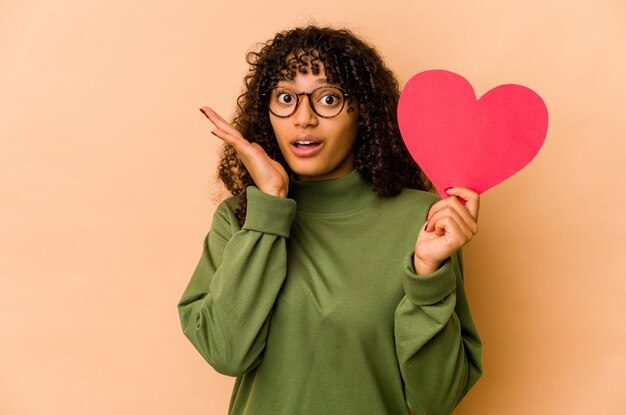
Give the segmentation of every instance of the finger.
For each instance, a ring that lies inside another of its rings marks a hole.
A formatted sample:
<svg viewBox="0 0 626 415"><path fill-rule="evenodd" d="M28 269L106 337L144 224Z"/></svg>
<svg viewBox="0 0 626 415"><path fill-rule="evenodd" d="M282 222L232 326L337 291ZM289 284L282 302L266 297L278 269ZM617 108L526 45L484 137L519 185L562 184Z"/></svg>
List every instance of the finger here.
<svg viewBox="0 0 626 415"><path fill-rule="evenodd" d="M435 221L432 225L436 236L441 237L446 236L450 240L454 241L461 246L473 238L473 233L465 226L463 222L459 222L457 218L450 216L446 216Z"/></svg>
<svg viewBox="0 0 626 415"><path fill-rule="evenodd" d="M238 137L234 137L230 134L219 129L215 129L214 134L233 146L242 162L246 167L255 182L259 185L266 182L280 170L275 167L279 164L270 158L262 147L257 143L250 143L246 140Z"/></svg>
<svg viewBox="0 0 626 415"><path fill-rule="evenodd" d="M479 194L467 188L461 187L453 187L445 190L447 194L459 197L465 200L466 202L465 206L474 219L477 221L478 217L479 210L480 204L480 199Z"/></svg>
<svg viewBox="0 0 626 415"><path fill-rule="evenodd" d="M426 232L432 232L434 229L437 233L437 236L442 236L443 234L441 231L450 220L454 221L463 232L464 235L469 236L473 235L476 231L477 224L470 218L470 222L468 223L457 210L449 206L448 208L440 210L430 217L425 228ZM469 214L465 213L468 217Z"/></svg>
<svg viewBox="0 0 626 415"><path fill-rule="evenodd" d="M430 221L436 215L444 214L449 211L455 211L465 223L466 226L474 233L478 231L476 220L470 213L466 207L459 200L456 196L451 196L436 203L432 206L427 216L427 220Z"/></svg>
<svg viewBox="0 0 626 415"><path fill-rule="evenodd" d="M232 134L219 128L214 129L210 132L217 137L221 139L228 144L232 145L238 153L241 151L246 144L249 145L249 143L244 139L238 136L235 136Z"/></svg>
<svg viewBox="0 0 626 415"><path fill-rule="evenodd" d="M452 203L455 198L456 197L447 197L440 200L435 203L430 207L429 212L427 218L439 210L447 208ZM462 204L462 203L458 198L457 201Z"/></svg>
<svg viewBox="0 0 626 415"><path fill-rule="evenodd" d="M227 131L218 128L210 132L235 148L235 150L244 163L245 164L244 158L249 159L257 157L260 155L264 157L268 157L262 147L256 143L251 143L239 136L236 136Z"/></svg>
<svg viewBox="0 0 626 415"><path fill-rule="evenodd" d="M450 198L446 198L438 201L431 206L428 211L426 219L429 220L432 216L434 214L438 211L445 208L449 204L448 199Z"/></svg>
<svg viewBox="0 0 626 415"><path fill-rule="evenodd" d="M449 208L454 210L460 217L464 223L465 226L474 234L478 231L478 226L475 218L471 214L466 206L461 202L457 196L452 196L447 199Z"/></svg>
<svg viewBox="0 0 626 415"><path fill-rule="evenodd" d="M260 152L255 148L246 140L237 136L234 136L227 132L220 129L216 129L210 132L221 139L226 143L230 145L234 148L242 162L246 167L248 171L252 174L254 170L257 170L256 166L259 162L258 157L260 155L267 157L263 151Z"/></svg>
<svg viewBox="0 0 626 415"><path fill-rule="evenodd" d="M199 109L216 127L233 135L239 137L243 139L243 137L238 130L237 130L229 123L212 109L208 106L204 106Z"/></svg>
<svg viewBox="0 0 626 415"><path fill-rule="evenodd" d="M455 203L460 206L455 209L453 204L449 205L430 216L428 221L425 227L425 231L431 232L436 230L436 223L445 223L446 219L450 219L456 223L466 237L471 239L478 230L478 225L457 199ZM436 234L438 236L442 236L441 225ZM456 199L454 197L450 199Z"/></svg>
<svg viewBox="0 0 626 415"><path fill-rule="evenodd" d="M219 128L221 126L217 124L228 124L228 122L215 111L211 108L207 106L204 106L200 108L200 110L207 118Z"/></svg>
<svg viewBox="0 0 626 415"><path fill-rule="evenodd" d="M469 221L474 221L471 215L467 209L456 196L452 196L441 200L432 205L427 215L427 220L429 219L436 213L443 210L454 209L461 215Z"/></svg>

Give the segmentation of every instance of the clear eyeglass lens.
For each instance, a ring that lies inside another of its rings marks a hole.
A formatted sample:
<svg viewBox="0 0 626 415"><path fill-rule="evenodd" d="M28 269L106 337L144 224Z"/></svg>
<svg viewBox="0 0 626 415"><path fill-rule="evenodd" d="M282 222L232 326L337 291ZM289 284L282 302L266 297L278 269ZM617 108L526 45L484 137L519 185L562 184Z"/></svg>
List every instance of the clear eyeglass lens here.
<svg viewBox="0 0 626 415"><path fill-rule="evenodd" d="M332 117L338 115L342 110L344 103L344 96L341 90L331 87L323 87L317 89L312 92L309 104L312 105L314 112L323 117ZM286 117L290 115L294 112L298 99L302 100L304 96L299 96L293 91L286 88L273 88L271 92L269 105L272 112L277 115Z"/></svg>

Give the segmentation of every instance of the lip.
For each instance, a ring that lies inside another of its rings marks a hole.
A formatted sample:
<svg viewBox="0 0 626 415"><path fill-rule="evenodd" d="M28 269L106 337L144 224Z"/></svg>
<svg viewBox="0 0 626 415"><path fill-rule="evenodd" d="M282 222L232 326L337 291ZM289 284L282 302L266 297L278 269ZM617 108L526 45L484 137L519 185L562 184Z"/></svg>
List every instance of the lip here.
<svg viewBox="0 0 626 415"><path fill-rule="evenodd" d="M296 136L290 143L290 147L293 153L298 157L311 157L319 153L324 145L324 144L318 137L308 134L302 134ZM319 143L319 144L312 147L301 147L294 145L298 141L313 141Z"/></svg>

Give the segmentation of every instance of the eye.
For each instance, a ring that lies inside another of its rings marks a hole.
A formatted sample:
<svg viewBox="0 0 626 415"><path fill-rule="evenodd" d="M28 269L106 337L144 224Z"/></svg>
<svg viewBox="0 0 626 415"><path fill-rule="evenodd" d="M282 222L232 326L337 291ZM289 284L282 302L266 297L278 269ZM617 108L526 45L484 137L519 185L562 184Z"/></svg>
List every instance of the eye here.
<svg viewBox="0 0 626 415"><path fill-rule="evenodd" d="M313 98L318 105L325 107L333 107L341 106L343 99L343 94L340 89L334 88L320 88L315 90L313 94Z"/></svg>
<svg viewBox="0 0 626 415"><path fill-rule="evenodd" d="M338 103L340 99L335 95L324 95L321 100L321 103L325 105L334 105Z"/></svg>
<svg viewBox="0 0 626 415"><path fill-rule="evenodd" d="M276 100L281 104L288 105L294 103L296 99L293 93L292 93L285 91L280 91L282 92L278 92L276 96Z"/></svg>

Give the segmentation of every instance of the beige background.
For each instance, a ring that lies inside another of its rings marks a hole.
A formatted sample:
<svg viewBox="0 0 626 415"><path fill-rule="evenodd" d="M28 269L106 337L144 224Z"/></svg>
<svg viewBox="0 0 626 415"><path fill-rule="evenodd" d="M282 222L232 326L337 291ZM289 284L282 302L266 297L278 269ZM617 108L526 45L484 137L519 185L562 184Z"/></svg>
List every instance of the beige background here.
<svg viewBox="0 0 626 415"><path fill-rule="evenodd" d="M445 68L465 75L480 95L502 82L528 85L542 95L550 111L550 126L545 147L527 169L483 196L480 234L466 249L466 277L475 317L484 341L485 376L455 413L460 414L626 414L626 311L624 271L626 139L626 4L625 0L425 1L360 1L264 2L158 1L0 0L0 414L226 414L233 379L217 374L190 345L181 332L175 306L195 266L214 206L217 143L198 107L207 104L230 116L246 70L244 53L282 29L311 21L348 27L376 45L402 83L421 69Z"/></svg>

